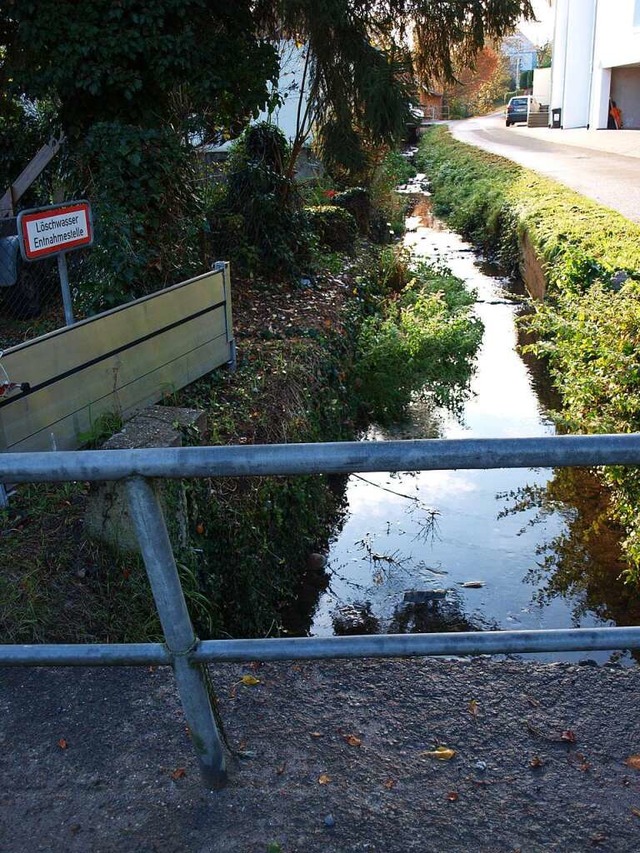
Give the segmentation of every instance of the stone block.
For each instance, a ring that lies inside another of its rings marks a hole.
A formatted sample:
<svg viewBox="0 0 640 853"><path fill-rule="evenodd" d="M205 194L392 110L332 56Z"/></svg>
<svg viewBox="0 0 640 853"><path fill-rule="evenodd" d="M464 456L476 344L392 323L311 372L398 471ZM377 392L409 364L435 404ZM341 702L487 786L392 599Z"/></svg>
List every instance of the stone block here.
<svg viewBox="0 0 640 853"><path fill-rule="evenodd" d="M190 443L206 443L206 413L199 410L175 407L151 406L136 415L102 445L102 449L129 449L175 447L182 446L185 432L191 437ZM106 543L121 551L134 552L139 550L136 535L128 511L128 504L124 484L117 482L92 483L85 514L84 525L86 534L92 538ZM178 480L167 480L155 485L174 546L184 547L187 543L188 519L186 496L183 482Z"/></svg>

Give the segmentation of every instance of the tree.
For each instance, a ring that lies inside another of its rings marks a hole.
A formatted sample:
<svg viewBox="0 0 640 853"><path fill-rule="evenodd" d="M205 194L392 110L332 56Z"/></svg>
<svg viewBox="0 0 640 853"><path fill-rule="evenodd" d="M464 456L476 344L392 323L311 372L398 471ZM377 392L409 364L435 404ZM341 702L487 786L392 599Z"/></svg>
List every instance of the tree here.
<svg viewBox="0 0 640 853"><path fill-rule="evenodd" d="M536 50L537 56L537 67L542 68L547 68L552 66L552 44L547 41L544 45Z"/></svg>
<svg viewBox="0 0 640 853"><path fill-rule="evenodd" d="M339 162L355 171L363 166L367 144L391 143L401 135L408 117L407 109L417 74L421 80L455 80L455 69L469 65L488 40L500 38L513 29L520 17L533 17L529 0L451 0L445 3L433 0L272 0L256 0L255 15L263 31L276 40L290 39L305 44L306 60L301 89L311 106L300 114L301 122L291 150L296 156L314 124L324 159L330 164Z"/></svg>
<svg viewBox="0 0 640 853"><path fill-rule="evenodd" d="M15 131L15 147L21 145L18 118L26 106L48 101L55 106L54 120L67 134L65 183L69 192L89 196L94 204L97 243L80 270L84 280L80 295L87 311L104 308L156 289L204 268L202 225L192 146L185 144L196 136L203 139L232 124L243 126L267 100L267 83L278 73L275 51L257 31L248 0L96 0L82 5L70 0L5 0L0 10L0 90L9 94L4 112Z"/></svg>
<svg viewBox="0 0 640 853"><path fill-rule="evenodd" d="M73 0L5 0L0 7L0 90L9 93L15 105L47 100L56 108L56 120L67 134L73 168L69 181L81 192L90 190L100 203L97 233L110 251L92 253L104 266L92 272L92 280L102 282L96 306L113 300L110 278L122 285L124 268L130 268L125 290L133 297L193 268L198 250L197 239L178 224L180 218L197 216L197 188L192 179L189 139L210 137L222 128L240 125L268 101L268 83L277 77L277 59L273 41L291 38L307 45L308 64L305 78L325 159L356 173L366 162L366 147L394 141L404 129L414 70L450 79L456 64L476 54L490 36L498 37L511 29L521 15L532 16L529 0L311 0L95 0L81 5ZM148 243L161 235L172 251L150 252ZM107 146L111 156L101 158Z"/></svg>
<svg viewBox="0 0 640 853"><path fill-rule="evenodd" d="M55 98L59 106L59 120L69 136L80 136L95 122L115 122L143 127L163 127L170 123L182 133L206 131L207 120L212 114L219 123L228 122L240 115L249 116L267 100L267 83L277 72L276 56L271 46L257 34L248 0L133 0L96 0L80 5L74 0L8 0L0 13L0 42L7 49L0 67L0 88L30 99Z"/></svg>
<svg viewBox="0 0 640 853"><path fill-rule="evenodd" d="M489 45L482 49L475 60L472 68L464 68L456 73L456 81L444 87L452 116L459 115L465 116L485 113L494 107L496 103L501 100L508 86L509 78L508 59L500 54L493 46Z"/></svg>

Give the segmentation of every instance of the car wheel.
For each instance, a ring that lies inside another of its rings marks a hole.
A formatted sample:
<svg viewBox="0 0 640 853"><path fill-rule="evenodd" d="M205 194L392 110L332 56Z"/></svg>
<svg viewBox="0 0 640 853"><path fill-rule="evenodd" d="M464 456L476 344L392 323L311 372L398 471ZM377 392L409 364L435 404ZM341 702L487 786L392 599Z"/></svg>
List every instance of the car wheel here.
<svg viewBox="0 0 640 853"><path fill-rule="evenodd" d="M507 120L506 123L506 127L510 127L511 123L511 122Z"/></svg>

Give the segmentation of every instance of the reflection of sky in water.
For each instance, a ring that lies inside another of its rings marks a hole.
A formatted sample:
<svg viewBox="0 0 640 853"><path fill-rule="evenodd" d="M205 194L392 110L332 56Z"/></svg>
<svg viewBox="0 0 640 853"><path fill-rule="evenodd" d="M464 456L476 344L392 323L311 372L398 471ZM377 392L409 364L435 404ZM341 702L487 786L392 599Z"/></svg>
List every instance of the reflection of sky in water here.
<svg viewBox="0 0 640 853"><path fill-rule="evenodd" d="M545 470L502 469L485 471L434 471L405 474L370 474L348 480L349 515L330 553L331 588L320 601L311 633L318 635L332 634L331 614L340 603L369 601L383 631L387 629L407 590L449 589L449 595L461 604L464 615L480 627L523 629L573 627L570 602L558 598L543 607L531 602L536 589L523 581L528 571L541 560L537 548L563 531L562 516L555 513L536 523L533 509L498 518L509 504L503 495L527 485L544 485L552 472ZM410 219L406 244L418 255L433 259L439 256L450 270L478 292L477 312L486 326L471 387L471 395L459 420L445 412L430 413L424 403L415 404L416 421L385 433L373 427L365 439L434 437L434 424L444 438L541 436L554 431L536 396L528 369L516 351L515 314L518 308L501 281L481 274L468 245L452 232L423 228ZM609 658L609 652L550 654L549 659ZM482 580L482 588L464 589L462 583ZM580 620L581 627L598 624L589 614ZM429 526L429 508L438 510L434 528ZM393 563L375 558L391 556Z"/></svg>

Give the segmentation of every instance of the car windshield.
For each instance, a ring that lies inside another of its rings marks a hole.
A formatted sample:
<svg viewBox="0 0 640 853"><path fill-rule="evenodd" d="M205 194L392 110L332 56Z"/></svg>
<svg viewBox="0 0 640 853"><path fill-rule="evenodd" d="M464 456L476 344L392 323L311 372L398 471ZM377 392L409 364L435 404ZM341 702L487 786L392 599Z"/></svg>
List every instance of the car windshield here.
<svg viewBox="0 0 640 853"><path fill-rule="evenodd" d="M511 100L510 105L510 106L515 107L523 107L527 106L527 98L522 97L524 98L515 98Z"/></svg>

